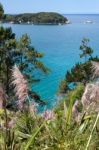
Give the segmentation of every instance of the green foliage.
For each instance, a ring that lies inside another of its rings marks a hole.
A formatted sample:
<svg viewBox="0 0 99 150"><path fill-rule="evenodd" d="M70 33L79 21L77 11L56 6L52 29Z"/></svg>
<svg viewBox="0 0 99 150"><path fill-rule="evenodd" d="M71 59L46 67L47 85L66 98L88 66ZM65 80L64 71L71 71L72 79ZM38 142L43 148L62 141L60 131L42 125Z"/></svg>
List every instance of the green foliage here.
<svg viewBox="0 0 99 150"><path fill-rule="evenodd" d="M84 86L80 84L74 90L70 91L64 100L65 101L61 101L61 102L55 110L55 118L56 119L52 120L45 121L41 114L35 114L35 116L31 116L29 112L17 112L13 114L13 112L8 112L7 110L7 114L12 119L16 117L16 124L12 127L14 128L8 128L9 134L7 135L6 150L10 150L9 149L13 150L18 149L22 150L24 149L29 150L33 149L34 150L48 149L49 150L73 150L79 150L77 149L85 150L92 129L95 123L97 114L94 112L89 113L87 112L82 119L82 120L79 124L75 123L72 117L72 111L73 105L76 99L81 99L84 90ZM89 149L87 150L91 150L98 149L99 147L99 119L98 119L93 131L90 143L88 147ZM2 127L0 130L0 149L2 150L4 149L5 141L4 137L5 133L5 131ZM3 119L3 111L1 111L0 115ZM82 112L86 110L81 109L81 113Z"/></svg>
<svg viewBox="0 0 99 150"><path fill-rule="evenodd" d="M66 109L64 113L66 113L65 118L66 116L66 123L69 124L70 124L71 120L72 112L72 108L76 100L80 100L84 91L84 85L80 84L79 83L75 89L68 92L66 96L67 97L62 100L65 101L65 105L62 101L59 106L62 110L63 109L65 108ZM59 108L55 109L58 111L59 111ZM79 109L81 112L80 108L81 110L81 105Z"/></svg>
<svg viewBox="0 0 99 150"><path fill-rule="evenodd" d="M68 95L66 101L68 107L67 108L66 120L68 121L66 121L68 125L69 123L70 125L72 113L72 109L75 102L77 100L81 99L82 95L84 91L84 86L82 85L78 85L75 90L71 91Z"/></svg>
<svg viewBox="0 0 99 150"><path fill-rule="evenodd" d="M2 4L0 2L0 21L2 19L4 14L4 10Z"/></svg>
<svg viewBox="0 0 99 150"><path fill-rule="evenodd" d="M15 61L13 60L15 60L15 56L16 54L14 50L16 47L16 42L15 35L16 34L12 33L12 29L10 28L6 28L6 29L2 27L0 27L0 82L1 82L6 85L6 87L8 90L10 73L11 69L10 71L12 65L13 65Z"/></svg>
<svg viewBox="0 0 99 150"><path fill-rule="evenodd" d="M41 70L45 73L48 73L49 71L50 70L46 67L45 66L40 60L44 55L45 54L41 53L36 50L35 49L35 48L31 46L31 41L27 34L23 35L22 36L17 43L18 51L17 49L18 56L16 58L17 65L18 63L21 70L27 78L29 82L29 83L33 83L35 80L34 76L34 72L38 70L38 71Z"/></svg>
<svg viewBox="0 0 99 150"><path fill-rule="evenodd" d="M95 61L99 62L99 58L97 57L94 57L90 58L87 62L81 63L74 64L76 65L70 69L72 70L68 71L67 72L65 76L65 79L60 83L59 92L62 93L66 94L69 88L70 88L70 84L78 85L76 84L81 83L83 83L85 85L92 80L93 73L92 70L92 65L91 61Z"/></svg>
<svg viewBox="0 0 99 150"><path fill-rule="evenodd" d="M73 103L73 105L75 101L81 99L82 95L84 91L84 85L82 84L78 84L74 90L69 91L68 96L67 94L66 103L68 107L70 104L71 103Z"/></svg>
<svg viewBox="0 0 99 150"><path fill-rule="evenodd" d="M68 83L66 80L62 80L59 87L59 92L64 94L65 93L69 90Z"/></svg>
<svg viewBox="0 0 99 150"><path fill-rule="evenodd" d="M85 84L86 83L91 79L92 73L91 69L92 67L91 61L89 61L85 63L80 63L79 65L79 63L74 66L70 71L67 71L66 76L66 81L69 83L73 83L71 82L77 83L81 82Z"/></svg>
<svg viewBox="0 0 99 150"><path fill-rule="evenodd" d="M82 50L82 54L80 54L80 58L85 57L85 63L87 59L87 56L93 57L92 56L93 51L91 47L88 46L89 40L90 39L84 38L82 41L82 45L80 47L81 52Z"/></svg>
<svg viewBox="0 0 99 150"><path fill-rule="evenodd" d="M57 13L46 13L48 12L44 13L46 12L40 12L42 13L38 13L32 14L33 13L29 14L30 13L15 15L7 15L6 19L3 21L10 22L8 21L13 21L15 23L25 23L29 22L35 24L56 24L60 23L65 24L67 20L68 19L63 16Z"/></svg>
<svg viewBox="0 0 99 150"><path fill-rule="evenodd" d="M35 133L33 133L33 134L30 138L25 146L25 150L28 150L31 145L33 145L35 138L42 128L45 124L45 121L41 126L36 129Z"/></svg>

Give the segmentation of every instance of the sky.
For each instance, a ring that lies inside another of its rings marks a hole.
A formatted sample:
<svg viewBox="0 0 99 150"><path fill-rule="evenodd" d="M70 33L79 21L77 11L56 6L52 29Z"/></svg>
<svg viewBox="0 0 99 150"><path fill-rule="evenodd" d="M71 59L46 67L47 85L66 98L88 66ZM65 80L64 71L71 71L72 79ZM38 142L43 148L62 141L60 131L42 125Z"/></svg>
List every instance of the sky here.
<svg viewBox="0 0 99 150"><path fill-rule="evenodd" d="M5 13L13 14L24 13L43 12L56 12L64 14L95 14L93 13L97 14L98 13L99 15L99 0L0 0L0 1L3 5L4 7Z"/></svg>

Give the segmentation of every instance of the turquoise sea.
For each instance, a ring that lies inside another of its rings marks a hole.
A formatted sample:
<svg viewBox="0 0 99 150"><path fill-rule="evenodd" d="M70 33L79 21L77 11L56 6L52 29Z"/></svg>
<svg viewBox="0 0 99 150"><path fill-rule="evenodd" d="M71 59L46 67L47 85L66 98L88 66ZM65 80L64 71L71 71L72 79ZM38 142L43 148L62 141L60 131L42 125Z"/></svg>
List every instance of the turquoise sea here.
<svg viewBox="0 0 99 150"><path fill-rule="evenodd" d="M60 81L64 78L66 71L72 67L76 62L80 61L79 54L80 52L79 47L81 43L81 40L85 37L90 38L90 44L94 50L94 55L98 55L99 57L99 15L65 15L70 21L71 19L72 24L57 26L59 25L20 25L8 24L4 24L5 27L11 26L17 37L19 37L23 34L26 33L30 36L32 41L32 45L39 51L44 52L45 56L42 60L51 70L51 73L48 75L44 75L38 74L37 77L40 77L41 81L38 83L33 85L33 89L41 95L42 99L48 102L47 108L51 108L54 104L55 105L57 101L57 97L56 94L58 90ZM83 23L87 20L92 20L94 24L85 24Z"/></svg>

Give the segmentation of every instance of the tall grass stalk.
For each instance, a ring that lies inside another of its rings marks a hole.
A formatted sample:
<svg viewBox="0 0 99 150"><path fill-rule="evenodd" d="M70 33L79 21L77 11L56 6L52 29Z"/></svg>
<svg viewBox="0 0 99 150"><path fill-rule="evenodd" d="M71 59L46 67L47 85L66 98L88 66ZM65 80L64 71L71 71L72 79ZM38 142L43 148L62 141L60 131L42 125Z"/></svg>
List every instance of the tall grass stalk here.
<svg viewBox="0 0 99 150"><path fill-rule="evenodd" d="M93 133L98 121L99 117L99 113L98 113L94 124L90 135L88 140L87 145L85 150L88 150L89 145L92 137Z"/></svg>
<svg viewBox="0 0 99 150"><path fill-rule="evenodd" d="M45 125L46 121L44 121L44 123L38 128L37 129L35 133L33 133L33 134L29 140L25 147L25 150L28 150L32 143L33 145L34 141L34 140L37 135L43 127Z"/></svg>

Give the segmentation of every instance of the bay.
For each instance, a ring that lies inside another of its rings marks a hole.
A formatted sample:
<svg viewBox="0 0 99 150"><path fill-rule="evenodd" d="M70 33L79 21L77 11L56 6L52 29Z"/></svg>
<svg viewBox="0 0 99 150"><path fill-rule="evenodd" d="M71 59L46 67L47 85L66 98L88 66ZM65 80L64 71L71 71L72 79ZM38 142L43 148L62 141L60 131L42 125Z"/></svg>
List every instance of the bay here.
<svg viewBox="0 0 99 150"><path fill-rule="evenodd" d="M58 91L61 80L64 79L67 70L72 68L70 67L74 66L78 61L82 61L79 57L80 52L79 48L81 43L81 40L86 37L90 39L90 45L94 50L94 55L98 55L99 57L99 15L95 15L91 14L93 15L64 15L73 23L66 25L24 25L8 24L4 24L5 28L11 26L17 37L18 38L23 34L27 33L30 37L32 42L32 45L39 51L44 53L45 55L42 61L51 69L51 73L47 75L43 75L39 74L36 76L40 77L41 81L38 83L33 85L33 90L37 92L40 94L42 99L48 102L47 107L47 108L51 108L55 105L57 101L57 97L56 94ZM90 20L94 22L91 24L84 24L85 20Z"/></svg>

